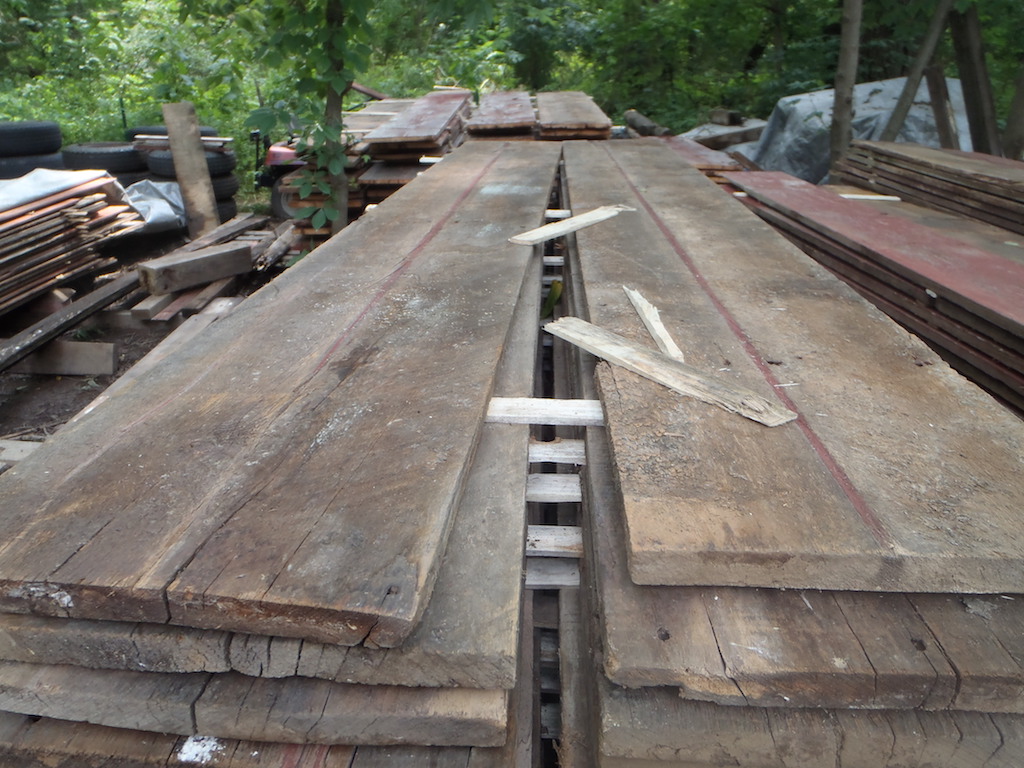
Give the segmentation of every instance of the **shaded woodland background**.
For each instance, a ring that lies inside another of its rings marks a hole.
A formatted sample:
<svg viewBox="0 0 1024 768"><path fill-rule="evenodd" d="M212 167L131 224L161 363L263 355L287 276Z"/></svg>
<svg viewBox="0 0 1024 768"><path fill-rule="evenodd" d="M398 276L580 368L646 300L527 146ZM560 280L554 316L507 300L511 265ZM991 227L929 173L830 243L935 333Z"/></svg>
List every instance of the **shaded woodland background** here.
<svg viewBox="0 0 1024 768"><path fill-rule="evenodd" d="M249 118L259 108L295 115L323 113L325 74L344 60L344 76L397 97L420 94L437 84L462 86L477 91L522 87L532 90L580 89L590 93L616 122L632 107L678 132L705 121L709 109L723 105L751 116L767 116L778 97L832 85L838 56L841 2L822 0L515 0L416 2L412 0L253 0L0 0L0 119L46 119L60 122L66 143L122 139L125 126L159 123L162 101L194 101L202 121L246 142L251 125L273 123ZM904 75L919 46L936 0L865 0L858 80L862 82ZM998 114L1006 116L1024 60L1024 4L1017 0L966 0L956 5L961 11L976 3L982 22ZM316 37L332 7L347 15L329 46ZM949 39L943 41L936 57L956 76Z"/></svg>

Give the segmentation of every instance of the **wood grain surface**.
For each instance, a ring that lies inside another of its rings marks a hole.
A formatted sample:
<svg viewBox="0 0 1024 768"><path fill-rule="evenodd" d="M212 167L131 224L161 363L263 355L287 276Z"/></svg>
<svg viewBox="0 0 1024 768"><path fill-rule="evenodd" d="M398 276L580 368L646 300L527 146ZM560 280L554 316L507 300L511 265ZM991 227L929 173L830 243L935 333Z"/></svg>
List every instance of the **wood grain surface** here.
<svg viewBox="0 0 1024 768"><path fill-rule="evenodd" d="M68 427L40 453L0 478L0 604L7 611L96 619L161 622L351 644L396 645L410 634L426 605L466 476L530 254L529 249L504 244L507 237L541 221L559 149L533 143L467 148L389 199L387 211L371 213L215 324L186 350Z"/></svg>
<svg viewBox="0 0 1024 768"><path fill-rule="evenodd" d="M655 139L611 144L568 144L564 152L572 206L586 208L618 202L640 209L577 234L589 321L629 337L650 342L620 288L630 283L656 305L691 365L725 375L762 394L775 393L801 419L771 430L661 392L631 374L600 366L599 378L618 481L624 498L632 580L648 584L785 587L845 590L990 593L1021 591L1024 526L1016 512L1024 495L1019 469L1024 436L1021 424L996 402L952 371L937 356L778 235Z"/></svg>

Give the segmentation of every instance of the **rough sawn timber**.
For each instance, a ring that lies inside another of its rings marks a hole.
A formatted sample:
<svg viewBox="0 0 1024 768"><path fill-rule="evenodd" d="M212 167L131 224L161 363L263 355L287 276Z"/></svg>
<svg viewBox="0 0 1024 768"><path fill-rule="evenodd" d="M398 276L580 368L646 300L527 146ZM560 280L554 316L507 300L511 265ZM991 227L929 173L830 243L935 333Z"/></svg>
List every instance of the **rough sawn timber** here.
<svg viewBox="0 0 1024 768"><path fill-rule="evenodd" d="M407 187L217 322L187 350L96 408L0 481L0 604L6 611L73 617L171 623L348 644L396 645L409 635L425 607L476 441L531 250L504 244L507 237L537 222L544 213L559 147L521 143L468 147Z"/></svg>
<svg viewBox="0 0 1024 768"><path fill-rule="evenodd" d="M479 106L467 122L467 130L472 134L513 133L530 132L536 121L535 113L528 93L524 91L502 91L481 95Z"/></svg>
<svg viewBox="0 0 1024 768"><path fill-rule="evenodd" d="M553 139L608 138L611 132L612 122L598 106L588 94L577 91L563 91L559 92L541 92L536 95L539 135L543 139Z"/></svg>
<svg viewBox="0 0 1024 768"><path fill-rule="evenodd" d="M624 203L641 209L596 232L577 232L589 321L639 341L646 334L620 288L627 282L659 307L666 325L692 365L732 376L737 383L767 395L773 391L800 419L772 430L664 392L628 373L599 365L599 381L619 485L623 493L633 581L648 584L779 587L912 592L1020 592L1024 587L1024 523L1018 513L1024 498L1020 467L1024 427L1003 408L948 367L937 356L691 168L660 141L642 140L607 144L566 144L564 151L570 195L574 208Z"/></svg>
<svg viewBox="0 0 1024 768"><path fill-rule="evenodd" d="M588 430L588 467L583 471L586 505L593 518L585 557L593 565L605 674L614 684L631 688L671 686L684 698L737 706L950 710L1024 713L1024 608L1018 600L994 596L865 593L714 587L639 586L631 582L626 563L621 500L614 487L607 446L594 429Z"/></svg>

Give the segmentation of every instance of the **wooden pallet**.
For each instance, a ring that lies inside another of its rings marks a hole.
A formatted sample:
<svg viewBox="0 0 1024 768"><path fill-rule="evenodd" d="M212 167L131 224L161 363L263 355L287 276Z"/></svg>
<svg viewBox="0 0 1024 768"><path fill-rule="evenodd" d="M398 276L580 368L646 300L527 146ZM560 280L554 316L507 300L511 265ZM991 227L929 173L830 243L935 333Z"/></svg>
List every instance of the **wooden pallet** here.
<svg viewBox="0 0 1024 768"><path fill-rule="evenodd" d="M1023 586L1020 554L1024 533L1016 511L1024 488L1016 481L1022 425L993 400L952 371L927 346L912 338L687 165L660 141L566 145L564 151L570 198L577 211L619 202L639 209L576 234L590 322L651 344L621 289L623 284L636 288L657 305L691 365L776 399L800 414L800 420L772 430L675 394L619 369L601 366L598 379L627 520L630 574L638 584L748 586L908 592L1019 592Z"/></svg>
<svg viewBox="0 0 1024 768"><path fill-rule="evenodd" d="M0 481L5 545L0 553L1 603L6 611L105 620L156 622L350 644L397 646L414 630L426 606L477 435L530 250L505 244L508 236L538 224L548 196L559 148L534 143L470 148L393 199L407 208L364 218L211 328L174 367L166 366L77 422ZM513 190L496 206L490 185ZM147 546L123 547L125 530ZM484 309L476 297L483 290L490 296ZM492 224L483 235L479 220Z"/></svg>

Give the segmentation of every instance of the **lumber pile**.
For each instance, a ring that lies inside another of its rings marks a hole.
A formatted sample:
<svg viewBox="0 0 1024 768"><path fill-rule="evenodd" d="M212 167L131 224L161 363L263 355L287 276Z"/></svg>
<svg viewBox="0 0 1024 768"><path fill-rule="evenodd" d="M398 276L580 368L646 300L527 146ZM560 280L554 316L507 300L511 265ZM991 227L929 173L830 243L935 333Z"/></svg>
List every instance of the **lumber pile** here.
<svg viewBox="0 0 1024 768"><path fill-rule="evenodd" d="M441 156L461 145L465 134L465 121L468 116L472 97L470 91L459 89L445 89L430 92L416 99L414 103L392 119L363 136L370 158L392 162L417 162L421 156Z"/></svg>
<svg viewBox="0 0 1024 768"><path fill-rule="evenodd" d="M557 144L468 145L231 311L110 390L52 439L0 478L0 711L0 754L98 761L100 754L156 765L210 737L237 768L273 764L257 752L297 760L290 765L404 765L403 760L460 760L462 764L507 765L530 719L520 714L522 669L534 655L519 648L529 616L522 599L528 426L482 423L489 397L530 395L540 300L539 258L507 238L542 222L560 152Z"/></svg>
<svg viewBox="0 0 1024 768"><path fill-rule="evenodd" d="M104 240L125 234L141 227L142 222L138 215L123 199L123 192L111 176L90 171L78 172L61 172L67 179L65 189L45 196L19 195L15 202L0 206L0 315L69 281L114 266L116 261L103 256L97 248ZM34 175L0 184L0 200L5 194L5 188L30 188Z"/></svg>
<svg viewBox="0 0 1024 768"><path fill-rule="evenodd" d="M543 140L604 139L610 138L612 122L588 94L577 91L563 91L561 92L541 92L536 95L537 109L537 138Z"/></svg>
<svg viewBox="0 0 1024 768"><path fill-rule="evenodd" d="M627 284L653 303L689 365L783 403L800 418L772 429L695 399L686 398L621 368L578 357L576 397L600 398L605 427L588 428L584 481L586 550L576 618L584 653L567 679L578 691L573 707L563 702L563 727L582 757L574 765L812 767L826 765L1015 766L1024 758L1021 544L1019 449L1024 433L1020 421L845 285L729 197L659 140L565 145L565 187L577 211L620 203L636 209L578 233L567 257L572 312L649 348L655 344L622 290Z"/></svg>
<svg viewBox="0 0 1024 768"><path fill-rule="evenodd" d="M672 149L678 153L692 165L718 184L725 185L729 183L723 174L729 172L738 172L744 170L740 163L722 151L710 148L694 140L681 136L669 136L663 139Z"/></svg>
<svg viewBox="0 0 1024 768"><path fill-rule="evenodd" d="M892 142L874 142L857 140L838 164L833 174L836 180L900 197L929 207L948 211L987 222L1019 234L1024 232L1024 163L1009 159L986 154Z"/></svg>
<svg viewBox="0 0 1024 768"><path fill-rule="evenodd" d="M500 91L482 95L478 106L473 112L467 123L467 131L471 137L479 139L490 139L531 138L536 121L536 114L529 95L526 91Z"/></svg>
<svg viewBox="0 0 1024 768"><path fill-rule="evenodd" d="M750 195L748 199L755 211L894 319L935 346L954 367L1018 409L1024 411L1024 262L980 244L972 245L947 232L872 208L864 202L844 199L832 192L780 173L730 174L730 180Z"/></svg>

